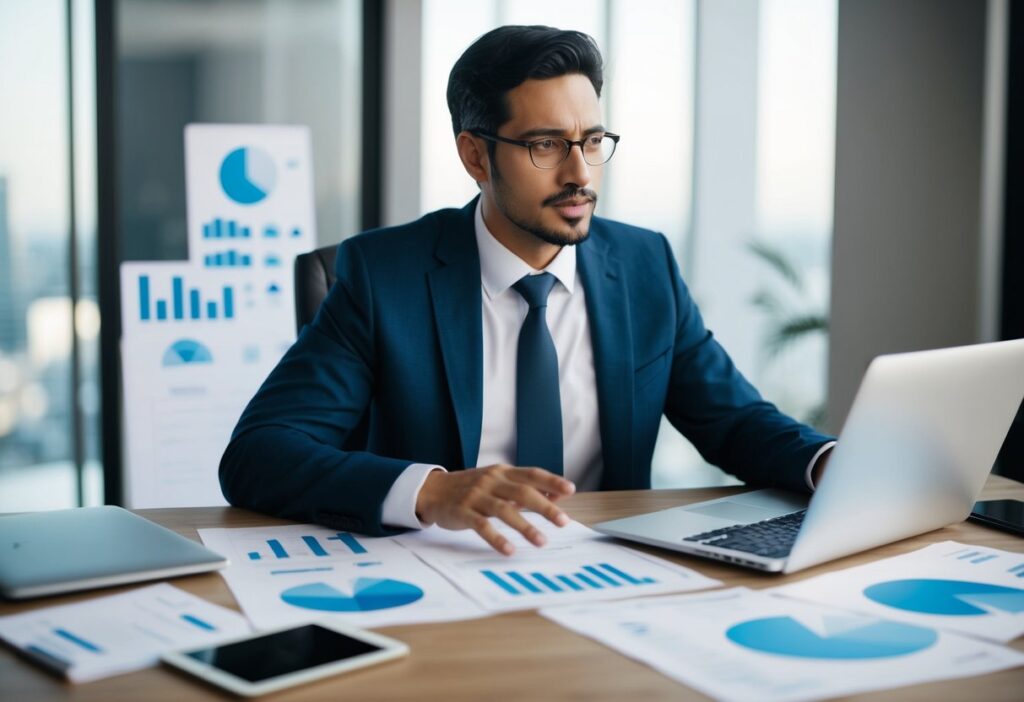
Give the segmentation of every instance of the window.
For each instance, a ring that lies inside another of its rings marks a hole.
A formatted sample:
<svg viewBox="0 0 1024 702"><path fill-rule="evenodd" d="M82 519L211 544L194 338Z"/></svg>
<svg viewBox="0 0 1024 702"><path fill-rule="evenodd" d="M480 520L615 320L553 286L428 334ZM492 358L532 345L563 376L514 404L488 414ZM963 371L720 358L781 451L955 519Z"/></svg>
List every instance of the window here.
<svg viewBox="0 0 1024 702"><path fill-rule="evenodd" d="M70 22L64 1L51 0L29 3L0 0L0 82L4 85L5 107L0 113L0 512L63 508L102 501L99 428L98 353L99 316L96 301L95 250L95 170L92 2L73 1Z"/></svg>

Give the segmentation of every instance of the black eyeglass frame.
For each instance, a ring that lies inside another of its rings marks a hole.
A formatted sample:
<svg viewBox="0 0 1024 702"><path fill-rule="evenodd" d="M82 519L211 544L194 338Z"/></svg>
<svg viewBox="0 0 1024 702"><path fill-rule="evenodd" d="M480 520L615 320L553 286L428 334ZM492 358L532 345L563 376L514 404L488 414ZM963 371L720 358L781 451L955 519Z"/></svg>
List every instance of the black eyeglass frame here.
<svg viewBox="0 0 1024 702"><path fill-rule="evenodd" d="M528 149L531 162L536 168L546 170L557 168L568 158L573 146L579 146L584 160L588 165L599 166L608 162L614 154L621 136L610 132L604 132L602 137L612 139L613 147L611 152L606 159L598 163L593 163L587 159L587 155L584 149L584 143L589 136L577 141L555 136L545 137L531 141L513 139L480 131L472 131L471 133L490 141L510 144ZM541 142L556 139L568 144L563 156L556 164L549 166L538 165L533 155L533 146Z"/></svg>

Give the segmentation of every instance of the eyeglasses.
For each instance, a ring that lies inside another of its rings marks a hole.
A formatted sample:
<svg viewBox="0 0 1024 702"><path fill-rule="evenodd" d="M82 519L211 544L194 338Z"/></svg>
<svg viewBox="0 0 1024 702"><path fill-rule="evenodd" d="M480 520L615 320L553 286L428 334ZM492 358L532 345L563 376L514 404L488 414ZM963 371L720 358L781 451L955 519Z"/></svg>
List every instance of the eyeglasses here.
<svg viewBox="0 0 1024 702"><path fill-rule="evenodd" d="M547 137L533 141L517 140L482 132L472 132L480 137L493 142L500 142L527 148L533 165L541 169L554 169L567 159L573 146L579 146L586 163L593 166L602 165L611 159L621 136L608 132L591 134L580 140L574 141L559 137Z"/></svg>

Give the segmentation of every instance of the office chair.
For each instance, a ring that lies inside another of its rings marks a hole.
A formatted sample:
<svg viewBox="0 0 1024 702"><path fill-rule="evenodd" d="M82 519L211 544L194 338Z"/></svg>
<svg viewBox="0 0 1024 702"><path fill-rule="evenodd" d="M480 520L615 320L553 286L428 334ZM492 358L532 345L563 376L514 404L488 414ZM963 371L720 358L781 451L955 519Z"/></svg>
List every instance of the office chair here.
<svg viewBox="0 0 1024 702"><path fill-rule="evenodd" d="M307 253L296 256L294 266L296 332L301 335L303 328L313 320L320 306L331 287L336 282L335 267L336 254L338 246L336 244L319 248ZM371 411L369 407L342 446L342 450L351 451L367 450Z"/></svg>
<svg viewBox="0 0 1024 702"><path fill-rule="evenodd" d="M337 244L316 249L310 252L295 257L294 270L296 330L300 334L304 326L312 321L322 302L336 279L334 268L335 264Z"/></svg>

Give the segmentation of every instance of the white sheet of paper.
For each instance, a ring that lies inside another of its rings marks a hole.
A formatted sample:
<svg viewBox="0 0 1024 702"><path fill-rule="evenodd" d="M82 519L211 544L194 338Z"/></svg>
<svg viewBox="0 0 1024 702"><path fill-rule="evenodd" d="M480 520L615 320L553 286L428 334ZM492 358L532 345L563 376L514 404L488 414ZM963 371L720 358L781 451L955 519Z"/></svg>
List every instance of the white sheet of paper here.
<svg viewBox="0 0 1024 702"><path fill-rule="evenodd" d="M397 542L409 549L448 578L483 607L491 611L509 611L577 602L633 597L716 587L721 583L682 566L618 545L578 522L559 528L537 514L527 512L526 517L548 537L548 544L538 549L510 527L493 519L495 527L514 543L517 552L508 557L498 554L473 531L450 531L435 527L394 537Z"/></svg>
<svg viewBox="0 0 1024 702"><path fill-rule="evenodd" d="M200 529L199 534L205 545L229 557L231 565L220 572L246 615L255 626L261 629L326 618L366 627L474 618L486 614L443 578L390 538L367 537L311 525L227 529Z"/></svg>
<svg viewBox="0 0 1024 702"><path fill-rule="evenodd" d="M573 631L596 640L716 699L734 702L796 702L947 679L971 676L1024 665L1024 654L997 645L938 630L848 612L820 605L771 596L741 587L710 593L544 609L541 614Z"/></svg>
<svg viewBox="0 0 1024 702"><path fill-rule="evenodd" d="M36 660L75 682L85 682L143 668L155 664L162 653L172 650L215 644L225 639L246 634L251 630L244 617L233 611L210 603L165 582L120 594L92 599L72 604L44 608L0 618L0 637Z"/></svg>
<svg viewBox="0 0 1024 702"><path fill-rule="evenodd" d="M995 641L1008 642L1024 633L1024 554L946 541L910 553L823 575L772 589L777 594L803 600L823 603L920 625L941 628Z"/></svg>

